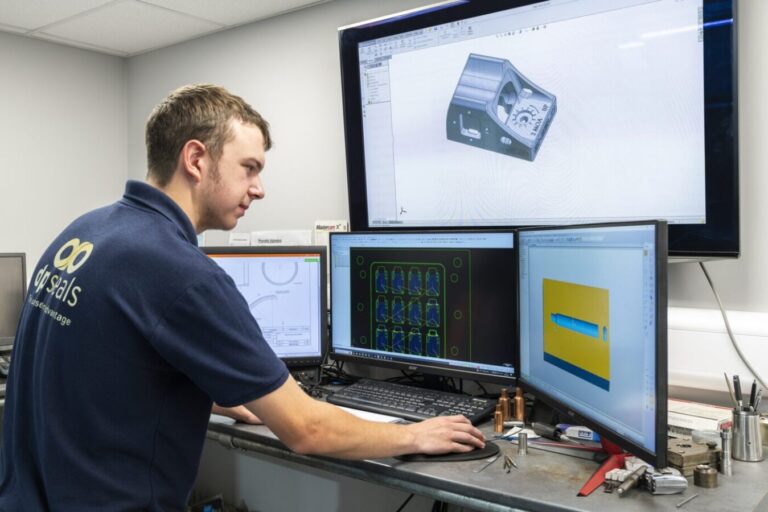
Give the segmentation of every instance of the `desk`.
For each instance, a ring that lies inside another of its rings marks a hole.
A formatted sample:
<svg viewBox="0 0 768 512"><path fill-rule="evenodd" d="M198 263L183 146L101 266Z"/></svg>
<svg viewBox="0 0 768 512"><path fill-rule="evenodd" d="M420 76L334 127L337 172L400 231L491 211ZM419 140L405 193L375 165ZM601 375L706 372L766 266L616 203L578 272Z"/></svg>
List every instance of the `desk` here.
<svg viewBox="0 0 768 512"><path fill-rule="evenodd" d="M361 461L344 461L325 457L300 455L290 451L264 426L209 424L208 437L228 447L252 452L428 497L461 506L480 510L499 511L513 508L536 511L649 511L703 511L708 512L768 510L768 462L756 463L733 462L734 474L730 479L718 474L718 487L714 489L698 488L691 483L685 493L667 496L654 496L643 490L632 491L624 498L598 490L588 497L577 497L577 491L597 467L597 463L530 448L527 456L516 456L516 446L505 441L499 441L501 448L511 454L519 467L508 474L502 471L503 462L500 458L479 474L472 471L485 463L481 460L475 461L442 463L404 462L392 458ZM700 495L679 510L675 505L693 494ZM492 437L490 423L479 426L488 438Z"/></svg>

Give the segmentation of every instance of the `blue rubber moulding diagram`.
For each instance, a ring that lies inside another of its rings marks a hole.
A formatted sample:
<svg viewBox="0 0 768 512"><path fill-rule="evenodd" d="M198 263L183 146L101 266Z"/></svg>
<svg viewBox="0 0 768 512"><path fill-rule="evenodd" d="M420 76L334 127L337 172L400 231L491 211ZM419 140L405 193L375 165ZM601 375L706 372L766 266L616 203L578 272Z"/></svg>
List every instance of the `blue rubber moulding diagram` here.
<svg viewBox="0 0 768 512"><path fill-rule="evenodd" d="M454 141L530 161L534 160L556 112L556 97L535 84L520 73L508 60L474 54L470 54L458 82L448 109L446 124L448 139Z"/></svg>

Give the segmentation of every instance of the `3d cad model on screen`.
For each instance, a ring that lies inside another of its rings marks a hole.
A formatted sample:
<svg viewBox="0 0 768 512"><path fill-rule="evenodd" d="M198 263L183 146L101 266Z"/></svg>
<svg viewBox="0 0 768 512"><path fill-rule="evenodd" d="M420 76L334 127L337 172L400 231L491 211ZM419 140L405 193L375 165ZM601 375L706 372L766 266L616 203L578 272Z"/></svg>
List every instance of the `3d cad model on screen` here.
<svg viewBox="0 0 768 512"><path fill-rule="evenodd" d="M556 97L535 84L524 76L506 59L470 54L460 77L448 109L446 125L448 139L469 145L530 161L535 159L557 109Z"/></svg>

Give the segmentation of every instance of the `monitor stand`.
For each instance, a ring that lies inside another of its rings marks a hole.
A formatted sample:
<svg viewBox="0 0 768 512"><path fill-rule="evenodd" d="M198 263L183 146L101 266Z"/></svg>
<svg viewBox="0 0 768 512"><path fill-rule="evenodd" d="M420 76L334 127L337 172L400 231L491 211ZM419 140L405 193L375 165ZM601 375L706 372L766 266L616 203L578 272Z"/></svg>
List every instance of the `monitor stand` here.
<svg viewBox="0 0 768 512"><path fill-rule="evenodd" d="M624 468L625 459L627 456L619 446L601 437L601 444L604 450L609 456L595 472L579 491L577 496L587 496L600 486L605 482L605 474L614 469Z"/></svg>

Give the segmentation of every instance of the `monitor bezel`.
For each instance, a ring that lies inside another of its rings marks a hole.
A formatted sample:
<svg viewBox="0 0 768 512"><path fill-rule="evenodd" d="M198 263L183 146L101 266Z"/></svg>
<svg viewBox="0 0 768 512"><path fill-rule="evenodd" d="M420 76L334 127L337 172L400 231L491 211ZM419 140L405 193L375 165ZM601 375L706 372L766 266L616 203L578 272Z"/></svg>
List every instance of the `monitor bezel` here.
<svg viewBox="0 0 768 512"><path fill-rule="evenodd" d="M21 269L22 293L20 298L21 310L22 312L27 293L27 284L26 261L26 253L21 252L19 253L0 253L0 258L19 258L21 262ZM15 339L16 331L13 336L0 336L0 350L12 347ZM17 321L17 328L18 326L18 319Z"/></svg>
<svg viewBox="0 0 768 512"><path fill-rule="evenodd" d="M522 358L522 331L520 327L520 234L532 231L547 231L609 227L640 226L655 226L655 271L656 315L655 362L656 366L655 379L656 413L655 430L655 452L651 452L644 447L618 434L598 421L573 409L526 379L522 374L518 365L518 380L521 387L529 391L536 397L565 416L568 423L576 423L585 425L632 454L660 468L667 467L668 396L667 335L667 225L665 221L630 221L626 222L585 224L576 225L523 228L516 231L515 240L516 253L515 264L517 306L515 315L518 328L518 364Z"/></svg>
<svg viewBox="0 0 768 512"><path fill-rule="evenodd" d="M706 224L669 225L669 255L674 258L709 259L740 257L739 172L738 150L737 55L736 2L732 0L703 0L704 24L711 23L704 32L705 150ZM373 231L401 230L405 231L469 229L486 229L473 226L370 226L368 216L368 194L366 180L358 48L359 43L427 27L536 3L540 0L488 0L481 2L450 2L346 27L339 28L339 44L349 211L351 229ZM518 229L521 225L499 226L489 228Z"/></svg>
<svg viewBox="0 0 768 512"><path fill-rule="evenodd" d="M513 356L514 374L510 376L476 372L470 369L455 368L419 362L389 361L361 355L353 355L335 351L333 340L334 321L330 321L329 357L335 360L372 366L453 378L458 378L505 385L512 385L516 383L519 370L519 347L513 347ZM511 234L514 242L515 238L514 230L497 228L489 230L466 229L446 231L447 230L386 230L339 232L331 232L329 242L329 261L331 265L330 279L331 301L332 307L334 290L333 277L333 238L340 237L362 235L384 236L389 235L423 235L435 234L440 235L482 233L480 234L496 233ZM516 323L513 327L511 343L516 343L519 327ZM513 262L516 256L516 246L512 245ZM516 310L516 303L511 309ZM331 308L331 320L333 314Z"/></svg>
<svg viewBox="0 0 768 512"><path fill-rule="evenodd" d="M325 246L202 246L202 251L209 257L219 254L237 254L252 255L275 254L319 254L321 267L320 276L320 355L309 357L279 357L289 369L303 368L320 366L327 356L329 344L328 317L328 309L327 250Z"/></svg>

